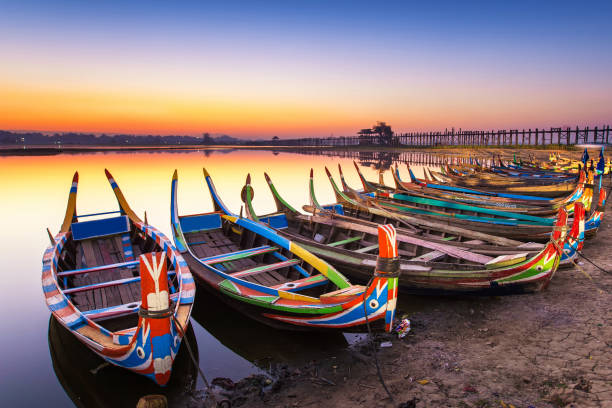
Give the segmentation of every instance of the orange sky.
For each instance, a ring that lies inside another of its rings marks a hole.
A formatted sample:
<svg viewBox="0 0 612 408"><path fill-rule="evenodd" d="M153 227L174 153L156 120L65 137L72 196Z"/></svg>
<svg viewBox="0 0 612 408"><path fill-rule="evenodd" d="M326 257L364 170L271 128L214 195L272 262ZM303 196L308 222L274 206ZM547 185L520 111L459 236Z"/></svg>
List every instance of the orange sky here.
<svg viewBox="0 0 612 408"><path fill-rule="evenodd" d="M488 3L474 5L449 3L439 7L393 4L379 10L364 3L349 8L334 4L292 9L280 4L255 7L246 3L233 10L196 3L180 6L111 3L98 7L85 4L19 4L0 12L0 129L150 134L180 134L223 133L242 138L300 137L349 135L380 120L388 122L398 132L451 128L494 129L607 124L612 116L612 77L608 74L611 61L608 21L596 6L575 9L567 5L531 7L527 16L521 7Z"/></svg>

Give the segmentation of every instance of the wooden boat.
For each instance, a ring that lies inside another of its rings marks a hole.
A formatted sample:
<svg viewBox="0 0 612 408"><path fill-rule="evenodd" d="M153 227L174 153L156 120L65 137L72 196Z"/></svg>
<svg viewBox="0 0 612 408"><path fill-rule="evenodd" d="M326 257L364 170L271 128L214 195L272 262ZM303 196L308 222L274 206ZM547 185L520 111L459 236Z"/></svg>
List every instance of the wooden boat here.
<svg viewBox="0 0 612 408"><path fill-rule="evenodd" d="M49 320L48 335L49 352L54 372L59 383L75 406L81 408L112 408L136 407L141 397L152 394L162 394L166 396L170 406L185 406L192 401L198 374L198 369L184 347L180 349L173 364L173 374L165 387L161 388L144 376L135 376L130 372L115 366L106 367L102 365L104 360L90 350L51 316ZM185 337L192 347L196 363L199 359L196 336L191 325L186 328Z"/></svg>
<svg viewBox="0 0 612 408"><path fill-rule="evenodd" d="M563 205L567 205L581 198L585 188L584 184L586 180L584 172L581 172L579 178L576 188L572 193L564 197L558 198L553 198L530 195L523 195L474 189L444 184L443 175L427 168L426 171L430 173L432 179L436 179L438 183L416 178L412 172L409 166L407 166L411 181L406 183L401 179L397 167L392 173L397 190L403 190L410 191L417 186L434 195L436 191L443 192L463 194L474 199L480 199L487 203L494 202L505 203L500 206L509 205L521 205L526 206L549 207L556 209ZM583 200L583 204L587 205Z"/></svg>
<svg viewBox="0 0 612 408"><path fill-rule="evenodd" d="M106 169L106 173L121 210L93 214L77 215L76 204L78 173L74 175L65 217L59 233L53 238L50 233L51 245L43 255L42 284L46 302L54 317L87 347L110 363L143 375L164 386L170 378L173 361L188 323L195 293L195 285L186 263L167 238L155 228L140 220L129 206L117 184ZM93 216L110 216L114 216L92 220L81 220Z"/></svg>
<svg viewBox="0 0 612 408"><path fill-rule="evenodd" d="M568 194L575 190L577 180L571 180L558 182L550 184L537 184L534 180L510 183L508 180L497 179L493 180L486 180L480 177L468 177L465 175L456 174L448 165L448 169L445 175L451 182L455 186L474 188L486 189L487 191L511 193L525 195L536 195L546 197L560 197Z"/></svg>
<svg viewBox="0 0 612 408"><path fill-rule="evenodd" d="M272 229L234 214L223 204L208 173L204 169L204 176L213 200L215 211L209 213L189 215L179 215L177 199L178 176L175 170L172 183L171 221L176 246L184 255L198 282L211 293L230 306L257 320L277 328L296 330L316 329L327 330L361 331L369 321L376 327L383 326L386 331L391 330L397 294L397 274L377 272L368 286L353 285L334 268L299 245L279 235ZM381 234L381 241L387 245L388 235ZM371 264L370 275L374 268Z"/></svg>
<svg viewBox="0 0 612 408"><path fill-rule="evenodd" d="M551 218L534 217L522 214L513 214L513 218L500 217L495 214L491 216L484 216L476 214L470 214L469 210L464 213L455 212L451 209L446 209L441 203L437 203L433 206L426 204L420 206L406 205L386 201L360 194L345 193L339 190L328 169L326 168L327 175L336 195L337 201L347 207L355 206L380 209L396 215L408 215L415 219L432 221L438 225L445 224L460 227L493 235L501 236L516 240L526 240L542 242L547 242L555 220Z"/></svg>
<svg viewBox="0 0 612 408"><path fill-rule="evenodd" d="M442 212L456 212L487 216L524 219L525 220L537 221L539 217L555 216L561 206L565 206L569 213L573 213L573 205L579 199L588 211L591 205L593 194L592 183L585 185L583 176L572 194L561 200L557 199L549 202L523 200L474 194L463 191L449 191L443 188L428 188L429 184L415 179L410 183L406 183L401 180L397 171L392 172L397 188L388 187L382 183L382 177L380 183L373 183L366 180L357 165L358 174L364 187L364 191L376 199L403 204L407 204L413 207L443 209ZM344 180L341 167L339 166L340 177L344 191L358 196L360 192L349 187Z"/></svg>
<svg viewBox="0 0 612 408"><path fill-rule="evenodd" d="M496 256L485 255L476 248L484 247L481 241L472 240L464 243L476 249L472 252L443 240L420 237L398 230L399 258L401 273L399 280L400 289L414 294L463 294L496 295L537 291L545 288L558 267L566 237L564 228L567 217L566 211L561 208L555 227L555 231L549 243L532 255L519 249ZM368 279L363 268L375 262L375 256L370 253L378 248L375 239L376 229L375 224L338 214L319 206L317 211L311 216L301 214L288 205L278 192L266 173L266 179L278 206L278 212L260 216L255 215L252 204L254 193L248 176L242 195L247 214L252 219L273 227L282 235L303 246L315 254L325 259L354 279L361 281ZM584 231L584 208L578 203L577 216L571 232L577 237ZM576 241L569 244L577 245Z"/></svg>
<svg viewBox="0 0 612 408"><path fill-rule="evenodd" d="M340 190L328 172L328 178L339 201L330 205L322 206L317 202L314 191L313 173L311 168L310 181L310 189L311 201L316 209L331 211L359 219L378 220L393 220L404 226L417 226L421 228L426 228L426 237L439 236L445 237L447 233L454 237L461 236L505 246L513 246L527 252L528 248L540 250L533 242L526 243L510 239L505 236L496 236L491 233L462 228L461 224L457 225L451 225L447 223L430 220L425 217L412 216L388 211L380 207L367 206L349 197ZM587 225L582 223L584 217L581 215L574 217L572 229L577 228L572 236L576 241L569 241L565 243L561 260L561 267L571 266L572 260L577 256L576 251L582 248L583 242L586 237ZM314 212L309 207L303 207L307 212ZM472 251L480 251L480 249L471 248ZM508 234L507 226L503 233ZM594 229L594 223L589 227ZM592 214L589 220L593 218Z"/></svg>

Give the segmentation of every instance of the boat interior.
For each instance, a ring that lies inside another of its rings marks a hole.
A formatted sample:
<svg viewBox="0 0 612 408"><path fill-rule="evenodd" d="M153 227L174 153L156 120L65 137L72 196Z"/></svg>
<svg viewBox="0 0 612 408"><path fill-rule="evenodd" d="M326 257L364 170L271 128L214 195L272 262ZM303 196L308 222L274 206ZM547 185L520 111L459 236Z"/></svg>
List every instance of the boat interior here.
<svg viewBox="0 0 612 408"><path fill-rule="evenodd" d="M152 238L136 228L125 214L114 217L75 222L70 225L71 236L64 246L60 255L57 271L57 280L63 292L79 310L88 317L109 330L119 330L135 326L137 322L137 311L141 302L141 295L138 257L144 253L161 251L160 247ZM177 292L178 284L175 274L169 264L168 273L171 296ZM77 218L110 214L115 212L99 213L100 214L81 215Z"/></svg>
<svg viewBox="0 0 612 408"><path fill-rule="evenodd" d="M263 236L236 224L219 213L213 213L183 216L179 217L184 237L193 254L202 262L226 274L255 284L316 297L337 288L334 284L311 265L291 252L281 247ZM216 284L225 279L221 276L211 271L203 270L204 278Z"/></svg>

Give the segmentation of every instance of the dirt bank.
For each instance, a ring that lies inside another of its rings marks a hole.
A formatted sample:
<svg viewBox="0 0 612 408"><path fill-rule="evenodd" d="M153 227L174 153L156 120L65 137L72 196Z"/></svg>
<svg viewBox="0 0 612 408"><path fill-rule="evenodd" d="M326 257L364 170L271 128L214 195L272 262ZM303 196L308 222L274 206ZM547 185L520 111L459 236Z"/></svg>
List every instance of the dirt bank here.
<svg viewBox="0 0 612 408"><path fill-rule="evenodd" d="M413 331L403 340L392 339L393 347L379 349L378 356L383 376L396 401L390 401L379 383L370 350L365 343L325 361L314 361L306 367L286 369L278 386L273 390L253 395L241 405L252 407L385 407L389 406L420 407L612 407L612 298L612 276L602 272L582 260L584 270L594 281L588 279L577 269L559 270L547 290L537 294L502 297L468 298L430 298L426 300L404 296L403 303L426 302L428 306L410 316ZM608 218L594 239L587 242L584 253L596 263L612 271L612 261L609 256L612 251L612 224ZM383 336L377 342L389 340Z"/></svg>

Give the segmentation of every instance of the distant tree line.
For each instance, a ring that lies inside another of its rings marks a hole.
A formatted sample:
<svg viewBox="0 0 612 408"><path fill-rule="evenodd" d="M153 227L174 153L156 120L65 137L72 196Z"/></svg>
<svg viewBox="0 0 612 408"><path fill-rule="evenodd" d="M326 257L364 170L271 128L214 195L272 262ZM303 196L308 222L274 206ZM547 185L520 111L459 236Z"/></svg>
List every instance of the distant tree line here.
<svg viewBox="0 0 612 408"><path fill-rule="evenodd" d="M109 135L103 134L99 135L83 133L62 133L46 134L38 132L15 132L0 130L0 144L9 145L98 145L108 146L152 145L156 146L171 145L204 145L237 144L244 141L226 135L212 136L208 133L204 133L201 137L179 135L170 135L166 136L152 135L135 135L125 134Z"/></svg>

